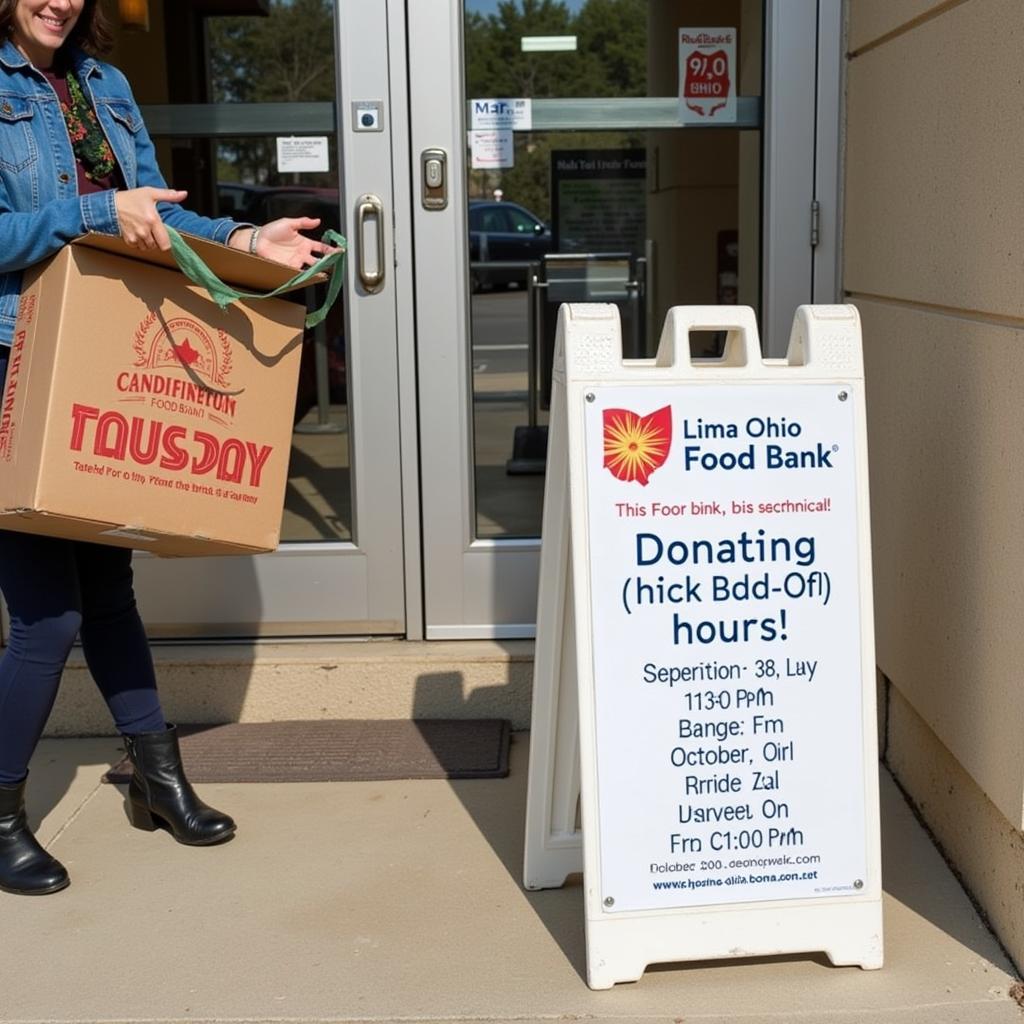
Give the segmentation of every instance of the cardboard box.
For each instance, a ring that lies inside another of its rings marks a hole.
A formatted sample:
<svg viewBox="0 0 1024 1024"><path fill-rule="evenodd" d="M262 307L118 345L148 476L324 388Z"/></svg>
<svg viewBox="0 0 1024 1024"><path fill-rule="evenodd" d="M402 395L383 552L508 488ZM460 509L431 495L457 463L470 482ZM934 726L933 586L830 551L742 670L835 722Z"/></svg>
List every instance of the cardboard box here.
<svg viewBox="0 0 1024 1024"><path fill-rule="evenodd" d="M289 456L305 307L280 299L236 303L223 311L178 271L169 253L138 251L107 235L86 235L26 273L0 415L0 528L134 547L167 556L217 555L271 551L278 543ZM241 289L262 292L281 285L293 275L288 268L191 236L187 239L221 278Z"/></svg>

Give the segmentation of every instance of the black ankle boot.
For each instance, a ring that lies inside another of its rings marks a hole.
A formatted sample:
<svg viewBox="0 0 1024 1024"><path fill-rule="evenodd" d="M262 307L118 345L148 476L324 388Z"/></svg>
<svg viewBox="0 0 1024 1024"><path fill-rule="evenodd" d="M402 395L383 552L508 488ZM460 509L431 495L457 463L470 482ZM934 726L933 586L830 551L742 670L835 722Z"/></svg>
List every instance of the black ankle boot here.
<svg viewBox="0 0 1024 1024"><path fill-rule="evenodd" d="M41 847L27 825L24 803L25 780L13 786L0 785L0 891L23 895L40 895L56 892L68 886L70 879L64 867Z"/></svg>
<svg viewBox="0 0 1024 1024"><path fill-rule="evenodd" d="M128 791L128 812L131 823L138 828L152 832L160 822L164 823L178 842L188 845L209 845L229 838L236 830L235 822L228 816L210 807L200 800L185 776L181 761L177 733L173 724L165 731L122 736L134 768Z"/></svg>

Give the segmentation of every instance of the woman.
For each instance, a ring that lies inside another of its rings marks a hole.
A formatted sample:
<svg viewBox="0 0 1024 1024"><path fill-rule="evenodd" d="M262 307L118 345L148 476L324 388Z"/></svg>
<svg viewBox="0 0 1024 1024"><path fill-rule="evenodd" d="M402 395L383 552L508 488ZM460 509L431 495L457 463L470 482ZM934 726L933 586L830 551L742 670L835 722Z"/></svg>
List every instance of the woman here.
<svg viewBox="0 0 1024 1024"><path fill-rule="evenodd" d="M165 224L301 269L330 249L298 233L318 226L314 218L281 219L258 228L224 219L207 219L180 207L187 194L167 187L156 164L155 153L124 75L89 55L106 51L111 38L97 0L0 0L0 382L6 372L23 271L89 230L120 235L127 244L144 249L170 248ZM148 643L134 600L130 550L0 530L0 585L12 619L9 644L0 664L0 890L20 894L53 893L70 884L66 869L40 846L25 823L24 796L29 761L48 718L71 645L80 634L86 662L108 706L134 766L127 798L131 824L149 830L164 825L180 843L203 846L225 840L235 832L234 820L200 801L183 773L175 730L163 718Z"/></svg>

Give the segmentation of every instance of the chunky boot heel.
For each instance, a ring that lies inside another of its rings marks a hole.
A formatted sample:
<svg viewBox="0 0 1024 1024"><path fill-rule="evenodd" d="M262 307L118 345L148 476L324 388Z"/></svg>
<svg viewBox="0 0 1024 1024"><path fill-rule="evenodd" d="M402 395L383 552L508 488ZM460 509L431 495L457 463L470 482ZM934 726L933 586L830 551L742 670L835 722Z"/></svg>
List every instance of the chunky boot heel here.
<svg viewBox="0 0 1024 1024"><path fill-rule="evenodd" d="M132 826L138 829L151 832L157 830L157 824L149 810L144 806L129 799L128 804L128 814L129 820Z"/></svg>
<svg viewBox="0 0 1024 1024"><path fill-rule="evenodd" d="M188 845L210 845L230 838L237 829L232 818L210 807L199 798L185 776L181 760L177 732L172 724L166 731L122 736L134 770L129 786L128 801L129 820L137 827L151 832L163 823L178 842Z"/></svg>
<svg viewBox="0 0 1024 1024"><path fill-rule="evenodd" d="M41 895L56 892L68 886L70 882L66 869L42 848L28 827L24 804L24 793L26 781L12 786L0 785L0 890L17 895Z"/></svg>

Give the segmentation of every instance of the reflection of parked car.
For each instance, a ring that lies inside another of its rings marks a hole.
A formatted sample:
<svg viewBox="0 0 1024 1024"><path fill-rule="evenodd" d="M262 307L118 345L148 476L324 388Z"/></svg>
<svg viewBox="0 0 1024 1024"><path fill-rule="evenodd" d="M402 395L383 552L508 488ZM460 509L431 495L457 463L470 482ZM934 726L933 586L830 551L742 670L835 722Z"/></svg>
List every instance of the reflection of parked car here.
<svg viewBox="0 0 1024 1024"><path fill-rule="evenodd" d="M552 247L552 237L549 227L526 208L508 201L469 200L469 237L471 272L471 280L474 290L487 286L507 286L514 283L525 286L529 262L540 260Z"/></svg>
<svg viewBox="0 0 1024 1024"><path fill-rule="evenodd" d="M239 221L262 224L281 217L320 217L321 225L313 234L318 234L329 228L340 231L339 195L337 190L307 186L260 186L220 181L217 186L219 215L230 216Z"/></svg>
<svg viewBox="0 0 1024 1024"><path fill-rule="evenodd" d="M217 182L217 215L232 217L239 220L243 219L242 215L249 204L262 190L259 186L232 182Z"/></svg>
<svg viewBox="0 0 1024 1024"><path fill-rule="evenodd" d="M340 232L339 194L337 190L307 186L262 186L230 182L217 182L218 215L231 217L243 223L263 224L281 217L318 217L321 221L319 227L306 233L317 238L328 228ZM323 394L317 374L326 372L326 397L328 405L337 406L347 403L345 321L343 301L338 301L328 314L321 329L320 340L326 347L326 366L317 363L313 330L306 330L302 350L294 416L294 422L298 423L317 405ZM324 285L317 287L316 306L323 300L325 293ZM294 294L290 298L302 301L307 296Z"/></svg>

